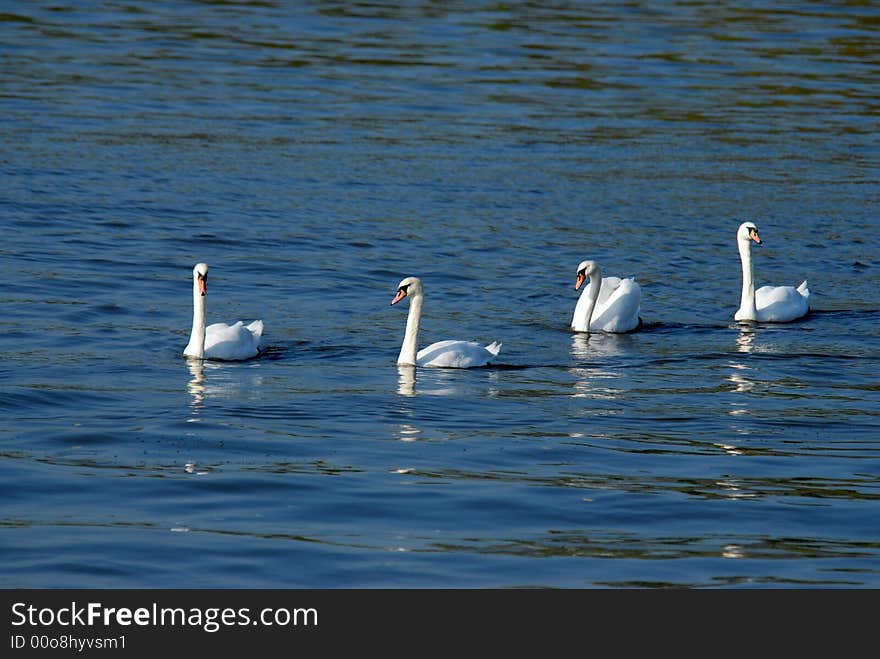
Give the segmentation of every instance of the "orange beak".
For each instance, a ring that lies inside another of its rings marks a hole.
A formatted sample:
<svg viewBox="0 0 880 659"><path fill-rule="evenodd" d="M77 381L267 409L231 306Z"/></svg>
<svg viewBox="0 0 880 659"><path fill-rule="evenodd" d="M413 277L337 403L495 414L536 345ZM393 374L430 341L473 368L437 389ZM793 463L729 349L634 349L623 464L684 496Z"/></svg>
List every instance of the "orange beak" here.
<svg viewBox="0 0 880 659"><path fill-rule="evenodd" d="M200 275L198 277L198 284L201 296L206 296L207 289L206 278Z"/></svg>
<svg viewBox="0 0 880 659"><path fill-rule="evenodd" d="M391 303L392 306L401 300L407 295L405 291L401 288L397 292Z"/></svg>
<svg viewBox="0 0 880 659"><path fill-rule="evenodd" d="M762 241L759 236L757 230L753 229L749 229L749 237L757 244L762 244Z"/></svg>
<svg viewBox="0 0 880 659"><path fill-rule="evenodd" d="M586 279L586 276L582 272L577 274L576 282L574 287L576 291L582 286Z"/></svg>

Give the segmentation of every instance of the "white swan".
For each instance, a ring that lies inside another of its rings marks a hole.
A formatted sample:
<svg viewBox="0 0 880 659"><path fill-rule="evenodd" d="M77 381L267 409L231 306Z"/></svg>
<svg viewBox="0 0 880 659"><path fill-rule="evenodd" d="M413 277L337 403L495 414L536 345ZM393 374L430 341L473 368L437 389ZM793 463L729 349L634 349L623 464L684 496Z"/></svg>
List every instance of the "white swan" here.
<svg viewBox="0 0 880 659"><path fill-rule="evenodd" d="M571 325L572 329L579 332L602 331L616 333L630 332L640 326L641 320L639 316L641 296L640 285L632 278L602 277L601 270L595 261L585 260L578 265L575 290L579 289L589 277L590 283L581 293L574 312Z"/></svg>
<svg viewBox="0 0 880 659"><path fill-rule="evenodd" d="M217 323L205 326L205 297L207 290L208 265L204 263L197 263L193 270L193 322L190 340L183 352L184 356L202 359L239 360L249 359L260 354L260 343L263 330L263 320L256 320L245 326L241 320L232 325Z"/></svg>
<svg viewBox="0 0 880 659"><path fill-rule="evenodd" d="M740 225L737 232L737 240L742 266L742 283L741 304L734 317L736 321L788 322L804 316L809 310L809 301L810 293L805 279L797 288L790 286L763 286L756 291L754 287L754 273L751 255L751 241L762 245L757 228L754 223L747 221Z"/></svg>
<svg viewBox="0 0 880 659"><path fill-rule="evenodd" d="M473 342L450 340L437 342L417 351L419 329L424 297L421 281L415 277L407 277L400 282L397 292L391 303L395 304L406 297L410 297L410 306L408 314L405 334L397 362L401 365L410 365L453 368L467 368L485 366L498 355L502 344L496 341L486 346Z"/></svg>

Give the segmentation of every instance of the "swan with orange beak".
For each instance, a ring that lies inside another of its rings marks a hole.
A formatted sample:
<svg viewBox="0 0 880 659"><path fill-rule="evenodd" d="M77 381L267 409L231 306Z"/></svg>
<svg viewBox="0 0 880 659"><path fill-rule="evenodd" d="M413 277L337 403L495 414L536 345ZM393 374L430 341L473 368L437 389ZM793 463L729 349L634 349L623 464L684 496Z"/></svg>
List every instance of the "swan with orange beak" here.
<svg viewBox="0 0 880 659"><path fill-rule="evenodd" d="M424 295L421 280L416 277L407 277L400 282L391 303L393 306L408 297L410 304L404 337L397 363L403 365L449 368L469 368L486 366L498 355L502 344L496 341L484 346L476 342L456 340L439 341L417 351Z"/></svg>
<svg viewBox="0 0 880 659"><path fill-rule="evenodd" d="M576 305L571 324L573 330L579 332L599 332L622 333L633 331L641 325L640 313L641 289L633 278L603 277L598 264L591 260L585 260L578 265L574 290L580 290L589 278L589 283L583 290Z"/></svg>
<svg viewBox="0 0 880 659"><path fill-rule="evenodd" d="M756 225L752 222L747 221L740 224L736 234L742 269L742 280L741 303L733 318L738 321L781 322L789 322L805 316L810 308L809 302L810 292L805 279L797 288L791 286L763 286L755 291L754 274L751 247L753 242L759 245L763 244Z"/></svg>
<svg viewBox="0 0 880 659"><path fill-rule="evenodd" d="M245 326L241 320L232 325L217 323L205 326L205 300L207 293L208 265L200 261L193 269L193 322L190 340L183 352L184 356L199 359L234 360L244 360L258 356L261 352L261 341L264 325L262 320L256 320Z"/></svg>

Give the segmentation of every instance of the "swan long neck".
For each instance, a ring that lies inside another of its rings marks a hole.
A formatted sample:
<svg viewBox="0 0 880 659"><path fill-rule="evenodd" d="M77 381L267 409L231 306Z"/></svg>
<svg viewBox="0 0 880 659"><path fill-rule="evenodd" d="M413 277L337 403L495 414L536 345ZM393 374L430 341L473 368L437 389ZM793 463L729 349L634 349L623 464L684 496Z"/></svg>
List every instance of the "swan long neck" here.
<svg viewBox="0 0 880 659"><path fill-rule="evenodd" d="M594 311L601 284L601 273L598 268L596 268L589 274L590 283L585 287L580 296L574 312L572 323L572 329L575 331L589 332L591 319Z"/></svg>
<svg viewBox="0 0 880 659"><path fill-rule="evenodd" d="M416 365L418 338L423 301L423 295L421 293L411 296L404 337L397 363L403 365Z"/></svg>
<svg viewBox="0 0 880 659"><path fill-rule="evenodd" d="M738 245L742 266L742 288L740 309L736 315L736 320L756 320L757 314L755 299L754 274L751 253L751 244L749 240L739 240Z"/></svg>
<svg viewBox="0 0 880 659"><path fill-rule="evenodd" d="M206 328L205 323L205 299L200 291L197 279L194 278L193 291L193 319L192 330L189 342L184 352L185 355L195 357L200 359L204 357L205 333Z"/></svg>

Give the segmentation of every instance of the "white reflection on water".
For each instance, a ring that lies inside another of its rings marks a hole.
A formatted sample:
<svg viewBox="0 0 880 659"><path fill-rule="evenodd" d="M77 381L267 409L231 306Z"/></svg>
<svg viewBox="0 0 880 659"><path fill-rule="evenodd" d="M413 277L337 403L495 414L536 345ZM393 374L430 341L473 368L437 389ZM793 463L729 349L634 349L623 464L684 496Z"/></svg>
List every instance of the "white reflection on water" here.
<svg viewBox="0 0 880 659"><path fill-rule="evenodd" d="M426 382L436 385L428 389L423 388L422 393L429 393L434 395L451 396L459 396L463 394L461 379L467 376L459 369L432 368L423 373L423 385Z"/></svg>
<svg viewBox="0 0 880 659"><path fill-rule="evenodd" d="M416 366L398 365L397 369L399 374L398 383L398 394L405 396L415 396Z"/></svg>
<svg viewBox="0 0 880 659"><path fill-rule="evenodd" d="M422 433L421 429L414 425L409 423L403 423L396 427L396 437L399 441L410 442L417 441Z"/></svg>
<svg viewBox="0 0 880 659"><path fill-rule="evenodd" d="M751 328L740 326L740 334L736 337L737 351L744 353L751 353L753 350L753 344L757 333Z"/></svg>
<svg viewBox="0 0 880 659"><path fill-rule="evenodd" d="M620 389L608 385L610 381L621 377L619 373L605 366L595 365L573 367L569 370L575 377L573 397L612 400L618 398L620 394ZM612 334L586 333L572 334L572 343L571 354L574 359L581 362L617 356L625 353L623 337Z"/></svg>
<svg viewBox="0 0 880 659"><path fill-rule="evenodd" d="M467 376L461 369L449 368L429 368L419 369L413 366L398 365L398 394L407 397L418 395L460 396L468 394L468 388L474 386L474 380L466 380ZM479 392L480 396L484 395L490 397L498 396L498 387L490 387L484 392ZM498 374L490 371L485 373L486 380L498 383ZM419 378L422 382L417 390L416 385Z"/></svg>
<svg viewBox="0 0 880 659"><path fill-rule="evenodd" d="M413 419L413 412L410 399L416 395L415 385L416 381L416 367L408 365L398 365L398 394L404 397L396 407L398 412L409 419ZM410 422L404 422L393 426L393 438L399 441L410 442L416 441L420 436L422 431L417 426Z"/></svg>
<svg viewBox="0 0 880 659"><path fill-rule="evenodd" d="M631 344L631 336L609 333L598 333L573 333L572 338L572 346L571 353L574 358L585 359L596 357L610 357L624 355Z"/></svg>
<svg viewBox="0 0 880 659"><path fill-rule="evenodd" d="M195 421L201 410L205 397L205 385L204 364L202 360L189 358L187 361L188 368L192 377L187 385L187 389L192 397L192 411L193 417L189 421Z"/></svg>
<svg viewBox="0 0 880 659"><path fill-rule="evenodd" d="M756 496L754 492L750 492L744 489L740 481L734 478L729 478L722 481L717 481L716 484L720 489L721 494L731 499L737 499L752 498Z"/></svg>
<svg viewBox="0 0 880 659"><path fill-rule="evenodd" d="M191 397L191 408L192 416L189 421L197 421L200 414L208 397L238 397L245 398L258 390L263 384L263 377L258 370L249 370L259 367L256 363L247 366L188 358L186 361L191 377L187 384L187 390Z"/></svg>
<svg viewBox="0 0 880 659"><path fill-rule="evenodd" d="M747 394L755 389L755 382L747 376L754 369L742 361L735 359L730 362L731 372L726 379L734 385L733 392ZM740 328L740 333L736 338L736 352L749 355L754 349L755 332L749 328ZM748 399L731 401L732 410L728 413L734 415L747 414Z"/></svg>
<svg viewBox="0 0 880 659"><path fill-rule="evenodd" d="M192 461L185 463L184 470L186 473L201 476L206 475L210 472L202 470L196 470L196 463Z"/></svg>
<svg viewBox="0 0 880 659"><path fill-rule="evenodd" d="M207 396L226 391L230 386L216 383L209 384L209 375L205 372L221 368L220 364L197 359L189 358L185 361L192 377L187 384L187 389L192 398L191 404L193 417L198 416L205 402ZM190 421L197 420L191 417Z"/></svg>
<svg viewBox="0 0 880 659"><path fill-rule="evenodd" d="M745 557L745 552L743 547L739 545L733 544L728 544L723 547L722 552L722 557L730 559L737 559Z"/></svg>
<svg viewBox="0 0 880 659"><path fill-rule="evenodd" d="M747 377L747 372L753 369L741 364L731 364L731 369L737 369L730 373L727 379L734 385L734 391L738 393L748 393L754 389L755 383ZM735 410L730 413L740 413L744 410ZM736 402L731 405L742 405L745 403Z"/></svg>
<svg viewBox="0 0 880 659"><path fill-rule="evenodd" d="M749 376L755 370L739 357L735 357L729 362L730 372L725 380L733 385L732 392L737 394L731 402L728 414L736 419L750 416L754 398L750 395L756 387L756 381ZM741 354L747 356L753 352L755 348L754 343L757 333L750 327L740 325L740 331L735 340L735 354ZM744 451L738 447L726 443L716 445L730 455L743 455ZM739 435L746 435L751 434L751 428L738 422L733 425L733 432Z"/></svg>

